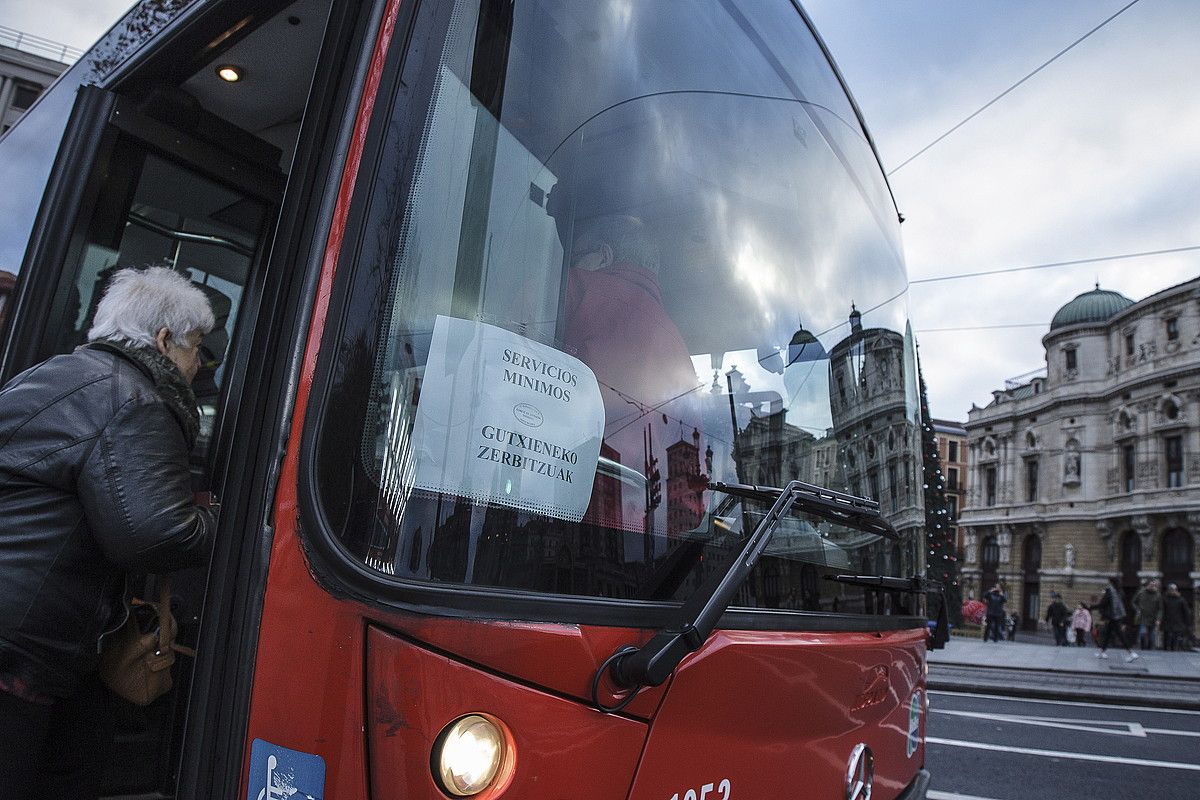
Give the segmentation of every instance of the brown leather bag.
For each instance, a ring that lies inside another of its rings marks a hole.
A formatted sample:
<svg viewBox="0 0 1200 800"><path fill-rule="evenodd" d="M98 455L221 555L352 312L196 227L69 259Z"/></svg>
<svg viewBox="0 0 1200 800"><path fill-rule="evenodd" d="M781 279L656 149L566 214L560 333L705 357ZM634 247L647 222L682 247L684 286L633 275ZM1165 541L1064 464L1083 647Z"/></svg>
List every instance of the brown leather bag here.
<svg viewBox="0 0 1200 800"><path fill-rule="evenodd" d="M132 610L124 625L114 633L101 655L100 676L103 683L116 695L136 705L147 706L172 689L171 669L176 653L195 655L191 649L176 644L177 624L170 610L170 584L165 578L160 581L160 596L158 602L149 602L134 598L132 602L135 607L148 607L156 612L157 620L152 630L143 633L138 621L138 614Z"/></svg>

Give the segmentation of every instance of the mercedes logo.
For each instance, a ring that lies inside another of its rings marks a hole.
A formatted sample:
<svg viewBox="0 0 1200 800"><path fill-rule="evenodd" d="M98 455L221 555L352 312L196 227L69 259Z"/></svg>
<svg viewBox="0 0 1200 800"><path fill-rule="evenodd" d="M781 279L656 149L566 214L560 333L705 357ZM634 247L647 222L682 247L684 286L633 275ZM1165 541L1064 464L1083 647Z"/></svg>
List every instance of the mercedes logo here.
<svg viewBox="0 0 1200 800"><path fill-rule="evenodd" d="M864 743L859 743L852 751L848 764L846 783L846 800L870 800L873 786L874 760L871 749Z"/></svg>

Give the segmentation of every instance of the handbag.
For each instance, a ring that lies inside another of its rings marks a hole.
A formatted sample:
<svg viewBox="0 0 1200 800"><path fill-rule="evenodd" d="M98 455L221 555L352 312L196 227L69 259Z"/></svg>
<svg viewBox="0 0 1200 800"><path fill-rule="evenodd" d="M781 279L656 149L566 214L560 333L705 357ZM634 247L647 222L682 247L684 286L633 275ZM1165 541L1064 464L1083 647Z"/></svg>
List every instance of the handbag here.
<svg viewBox="0 0 1200 800"><path fill-rule="evenodd" d="M172 689L171 669L177 653L194 656L194 650L174 643L178 625L170 611L170 583L165 578L160 581L160 594L157 603L134 598L128 619L115 633L101 655L99 675L102 681L114 694L138 706L147 706ZM153 612L151 630L143 631L140 619L145 619L145 615L137 613L139 609L147 609Z"/></svg>

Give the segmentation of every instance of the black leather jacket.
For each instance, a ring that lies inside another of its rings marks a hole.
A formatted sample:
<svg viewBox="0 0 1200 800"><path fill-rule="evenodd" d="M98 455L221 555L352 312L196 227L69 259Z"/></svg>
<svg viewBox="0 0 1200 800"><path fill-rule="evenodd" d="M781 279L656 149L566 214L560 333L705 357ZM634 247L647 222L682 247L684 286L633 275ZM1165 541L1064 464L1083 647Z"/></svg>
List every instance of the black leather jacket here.
<svg viewBox="0 0 1200 800"><path fill-rule="evenodd" d="M187 446L182 426L144 368L114 350L90 347L55 357L17 376L0 391L0 672L13 674L41 693L69 697L82 676L97 669L100 638L124 621L124 581L126 572L160 572L204 562L214 522L208 510L193 505Z"/></svg>

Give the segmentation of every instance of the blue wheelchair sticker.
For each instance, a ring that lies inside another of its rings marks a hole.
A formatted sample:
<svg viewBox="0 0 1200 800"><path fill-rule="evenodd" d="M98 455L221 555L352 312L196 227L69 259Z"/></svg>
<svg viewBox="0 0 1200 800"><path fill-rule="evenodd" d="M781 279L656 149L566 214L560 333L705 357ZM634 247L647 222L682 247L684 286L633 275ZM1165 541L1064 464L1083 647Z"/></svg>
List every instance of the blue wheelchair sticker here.
<svg viewBox="0 0 1200 800"><path fill-rule="evenodd" d="M320 756L284 748L256 738L252 743L248 785L247 800L322 800L324 794L325 764Z"/></svg>

